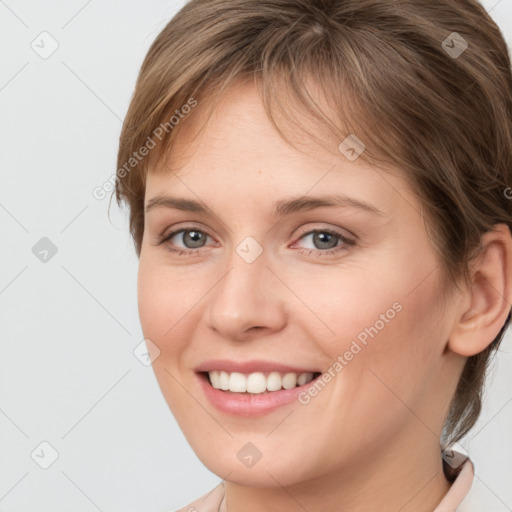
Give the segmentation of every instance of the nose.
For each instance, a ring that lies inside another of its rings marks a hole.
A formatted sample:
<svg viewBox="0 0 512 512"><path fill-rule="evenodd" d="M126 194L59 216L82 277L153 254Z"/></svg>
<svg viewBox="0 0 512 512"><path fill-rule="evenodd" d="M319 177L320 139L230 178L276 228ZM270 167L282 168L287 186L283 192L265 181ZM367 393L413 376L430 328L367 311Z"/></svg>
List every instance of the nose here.
<svg viewBox="0 0 512 512"><path fill-rule="evenodd" d="M254 261L250 263L246 261L234 250L226 271L207 296L208 305L205 318L209 328L215 331L224 338L232 340L246 340L255 336L266 335L281 330L286 324L286 289L270 268L264 252Z"/></svg>

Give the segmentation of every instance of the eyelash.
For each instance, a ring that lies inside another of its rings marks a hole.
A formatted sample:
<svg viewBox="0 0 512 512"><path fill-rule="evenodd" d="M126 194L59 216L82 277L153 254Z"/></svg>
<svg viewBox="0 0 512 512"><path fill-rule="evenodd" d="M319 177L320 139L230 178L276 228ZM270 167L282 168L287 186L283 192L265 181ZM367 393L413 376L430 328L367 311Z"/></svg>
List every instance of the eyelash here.
<svg viewBox="0 0 512 512"><path fill-rule="evenodd" d="M297 241L308 235L316 233L325 233L338 237L343 244L332 248L323 250L317 249L299 249L299 252L308 255L316 254L319 256L330 255L341 251L346 250L350 247L355 245L356 241L353 239L346 237L339 232L329 229L315 229L302 233L297 240ZM159 238L157 245L163 244L171 239L176 235L183 232L191 231L195 231L213 238L208 232L193 226L189 226L172 232ZM174 249L169 247L168 249L179 256L190 256L199 253L203 247L195 249Z"/></svg>

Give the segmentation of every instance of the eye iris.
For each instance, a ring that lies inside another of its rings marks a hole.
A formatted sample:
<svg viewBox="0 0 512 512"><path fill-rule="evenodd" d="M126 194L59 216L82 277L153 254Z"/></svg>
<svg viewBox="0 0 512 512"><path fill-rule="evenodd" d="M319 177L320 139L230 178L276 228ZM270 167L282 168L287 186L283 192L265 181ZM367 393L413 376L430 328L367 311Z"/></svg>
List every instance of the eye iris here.
<svg viewBox="0 0 512 512"><path fill-rule="evenodd" d="M204 242L204 234L199 231L192 230L188 231L185 231L183 235L183 240L186 246L190 248L194 248L201 247L201 243ZM191 245L193 246L189 247L189 243L193 244ZM199 245L194 245L197 244Z"/></svg>
<svg viewBox="0 0 512 512"><path fill-rule="evenodd" d="M314 234L314 241L316 246L320 245L320 248L332 248L336 247L336 241L337 241L335 236L327 232L318 232ZM326 243L328 244L334 240L334 244L331 243L331 245L327 247L323 246L322 244Z"/></svg>

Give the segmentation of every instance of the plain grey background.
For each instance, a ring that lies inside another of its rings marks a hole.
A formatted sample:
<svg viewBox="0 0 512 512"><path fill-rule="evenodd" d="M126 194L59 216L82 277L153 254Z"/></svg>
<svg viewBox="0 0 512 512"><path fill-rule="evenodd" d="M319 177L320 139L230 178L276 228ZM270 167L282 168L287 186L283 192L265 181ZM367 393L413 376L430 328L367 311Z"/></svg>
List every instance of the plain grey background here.
<svg viewBox="0 0 512 512"><path fill-rule="evenodd" d="M127 216L112 203L110 220L107 213L109 197L98 201L91 193L115 172L118 137L140 65L150 44L183 2L156 0L141 2L59 1L43 2L0 1L0 104L1 112L0 135L0 236L2 243L0 274L1 347L0 368L0 512L173 511L212 489L221 479L205 468L187 444L163 398L150 366L144 366L133 353L143 338L138 319L136 289L137 260L127 230ZM471 435L460 444L469 451L476 466L476 490L485 512L505 512L512 509L512 337L508 333L495 364L482 416ZM483 2L512 46L512 0L491 0Z"/></svg>

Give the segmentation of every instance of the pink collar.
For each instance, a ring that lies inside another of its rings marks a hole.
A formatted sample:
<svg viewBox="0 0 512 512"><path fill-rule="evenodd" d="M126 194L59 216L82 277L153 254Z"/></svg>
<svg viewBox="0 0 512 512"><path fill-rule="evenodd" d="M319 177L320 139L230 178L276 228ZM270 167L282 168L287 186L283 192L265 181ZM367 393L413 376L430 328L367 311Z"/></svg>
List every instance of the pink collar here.
<svg viewBox="0 0 512 512"><path fill-rule="evenodd" d="M448 492L433 512L457 512L460 505L468 493L473 484L474 476L474 467L472 461L468 458L464 463L459 474L451 486ZM461 509L459 512L463 512Z"/></svg>

